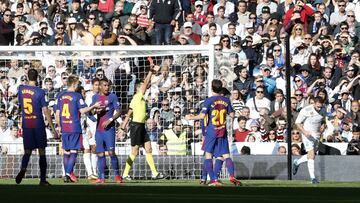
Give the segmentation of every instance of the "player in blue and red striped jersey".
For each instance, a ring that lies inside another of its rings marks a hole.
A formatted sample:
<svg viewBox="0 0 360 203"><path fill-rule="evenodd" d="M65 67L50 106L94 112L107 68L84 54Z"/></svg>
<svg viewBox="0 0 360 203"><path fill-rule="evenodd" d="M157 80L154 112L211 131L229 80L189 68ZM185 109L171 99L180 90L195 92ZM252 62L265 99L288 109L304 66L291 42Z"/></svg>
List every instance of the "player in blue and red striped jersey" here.
<svg viewBox="0 0 360 203"><path fill-rule="evenodd" d="M59 129L60 127L62 138L62 145L64 152L63 157L63 161L65 172L64 182L75 182L77 181L75 176L71 175L76 161L77 155L77 151L80 150L80 138L82 131L81 125L80 114L89 112L96 108L100 108L100 103L98 102L93 105L89 107L84 102L80 93L76 92L76 90L79 84L79 78L74 75L70 75L67 79L67 90L60 92L57 97L56 104L54 108L56 112L56 119Z"/></svg>
<svg viewBox="0 0 360 203"><path fill-rule="evenodd" d="M206 171L209 175L211 180L209 184L211 186L216 186L221 184L218 180L213 168L213 161L212 159L214 155L219 163L215 164L221 168L222 163L220 159L224 158L230 175L230 181L236 185L241 185L240 181L236 180L234 176L234 165L230 157L230 153L226 127L226 115L229 114L233 119L234 115L234 111L228 98L222 95L223 91L222 82L219 80L212 80L212 86L213 96L206 99L203 107L200 114L196 116L191 115L187 115L185 119L191 120L195 120L204 119L207 115L209 119L206 128L206 136L204 144L205 158L204 163L204 167Z"/></svg>
<svg viewBox="0 0 360 203"><path fill-rule="evenodd" d="M96 102L100 102L101 108L97 110L97 127L95 135L96 145L96 150L98 157L98 162L99 178L94 183L105 183L105 174L104 174L106 163L105 151L107 151L111 159L111 164L113 169L115 173L115 182L119 183L123 182L119 172L119 167L117 155L115 153L115 120L121 115L120 106L117 96L113 93L109 93L109 83L108 79L104 78L100 80L99 93L94 95L92 99L92 105ZM114 116L114 111L117 113Z"/></svg>
<svg viewBox="0 0 360 203"><path fill-rule="evenodd" d="M38 149L39 153L40 177L40 185L50 185L46 180L46 173L47 165L45 151L45 147L47 146L47 142L43 112L51 128L55 138L57 138L57 135L53 126L51 116L45 100L45 92L41 88L37 87L38 72L34 69L30 69L28 72L28 77L29 81L28 85L20 85L18 99L21 111L22 116L23 142L25 152L22 158L21 169L17 176L15 180L17 184L20 184L25 175L28 164L33 149Z"/></svg>

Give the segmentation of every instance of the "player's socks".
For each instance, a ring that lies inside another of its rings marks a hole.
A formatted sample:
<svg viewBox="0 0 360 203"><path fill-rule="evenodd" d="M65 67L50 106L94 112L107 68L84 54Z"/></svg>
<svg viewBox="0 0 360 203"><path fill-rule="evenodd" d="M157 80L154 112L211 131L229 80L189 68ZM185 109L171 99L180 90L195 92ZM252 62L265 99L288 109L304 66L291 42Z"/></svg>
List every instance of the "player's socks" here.
<svg viewBox="0 0 360 203"><path fill-rule="evenodd" d="M216 179L220 178L218 176L222 167L224 161L219 159L216 159L214 168L214 172Z"/></svg>
<svg viewBox="0 0 360 203"><path fill-rule="evenodd" d="M68 165L68 168L66 170L68 171L65 173L69 173L70 174L73 170L75 163L76 163L77 153L70 153Z"/></svg>
<svg viewBox="0 0 360 203"><path fill-rule="evenodd" d="M231 158L226 158L225 161L228 172L230 177L234 177L234 164Z"/></svg>
<svg viewBox="0 0 360 203"><path fill-rule="evenodd" d="M115 176L120 176L119 169L118 159L117 154L116 156L115 154L111 156L111 164L115 174Z"/></svg>
<svg viewBox="0 0 360 203"><path fill-rule="evenodd" d="M91 153L91 159L92 171L93 175L97 176L98 172L97 174L97 168L98 158L96 154Z"/></svg>
<svg viewBox="0 0 360 203"><path fill-rule="evenodd" d="M301 159L300 157L296 162L296 165L300 165L300 164L308 161L307 155L306 154L302 156L301 155Z"/></svg>
<svg viewBox="0 0 360 203"><path fill-rule="evenodd" d="M40 169L40 180L41 182L45 182L46 180L46 175L47 165L46 156L44 155L40 155L39 161Z"/></svg>
<svg viewBox="0 0 360 203"><path fill-rule="evenodd" d="M124 170L123 177L127 177L130 171L134 161L136 157L137 156L135 156L131 154L128 156L127 162L126 160L126 165Z"/></svg>
<svg viewBox="0 0 360 203"><path fill-rule="evenodd" d="M204 163L202 169L202 173L201 180L202 180L206 181L207 179L208 174L205 167L205 165Z"/></svg>
<svg viewBox="0 0 360 203"><path fill-rule="evenodd" d="M22 158L21 167L21 169L27 170L26 169L28 165L28 161L29 163L30 157L32 155L28 154L25 153Z"/></svg>
<svg viewBox="0 0 360 203"><path fill-rule="evenodd" d="M101 156L99 157L98 158L98 165L99 175L99 179L100 179L104 180L105 178L105 172L106 158L105 156Z"/></svg>
<svg viewBox="0 0 360 203"><path fill-rule="evenodd" d="M151 153L147 154L146 155L146 160L152 172L153 177L154 176L157 176L158 173L155 165L153 157Z"/></svg>
<svg viewBox="0 0 360 203"><path fill-rule="evenodd" d="M70 157L70 154L64 153L63 156L63 162L65 174L70 174L70 171L67 171L68 166Z"/></svg>
<svg viewBox="0 0 360 203"><path fill-rule="evenodd" d="M84 153L83 155L83 159L84 163L87 173L88 176L93 175L92 168L90 153Z"/></svg>
<svg viewBox="0 0 360 203"><path fill-rule="evenodd" d="M308 162L307 162L309 174L311 179L314 179L315 177L315 173L314 160L312 159L308 159Z"/></svg>
<svg viewBox="0 0 360 203"><path fill-rule="evenodd" d="M204 162L205 168L210 177L210 178L212 181L216 179L213 169L213 163L212 159L205 159Z"/></svg>

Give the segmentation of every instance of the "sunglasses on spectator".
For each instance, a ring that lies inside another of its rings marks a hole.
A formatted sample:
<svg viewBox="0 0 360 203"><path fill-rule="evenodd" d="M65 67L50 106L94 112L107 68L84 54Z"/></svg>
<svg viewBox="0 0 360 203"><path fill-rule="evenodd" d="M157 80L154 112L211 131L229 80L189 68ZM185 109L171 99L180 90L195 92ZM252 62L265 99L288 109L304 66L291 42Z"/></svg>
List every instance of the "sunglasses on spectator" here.
<svg viewBox="0 0 360 203"><path fill-rule="evenodd" d="M342 27L339 29L343 30L347 30L349 28L347 27Z"/></svg>
<svg viewBox="0 0 360 203"><path fill-rule="evenodd" d="M97 18L89 18L89 20L95 20Z"/></svg>
<svg viewBox="0 0 360 203"><path fill-rule="evenodd" d="M356 17L353 15L347 15L347 17Z"/></svg>
<svg viewBox="0 0 360 203"><path fill-rule="evenodd" d="M180 114L182 112L178 111L174 111L175 114Z"/></svg>
<svg viewBox="0 0 360 203"><path fill-rule="evenodd" d="M256 91L257 93L261 93L261 94L265 92L263 91Z"/></svg>
<svg viewBox="0 0 360 203"><path fill-rule="evenodd" d="M311 40L313 38L303 38L306 40Z"/></svg>
<svg viewBox="0 0 360 203"><path fill-rule="evenodd" d="M278 49L274 49L274 52L280 52L282 50Z"/></svg>
<svg viewBox="0 0 360 203"><path fill-rule="evenodd" d="M295 94L295 96L302 96L301 92L300 94Z"/></svg>
<svg viewBox="0 0 360 203"><path fill-rule="evenodd" d="M62 30L64 30L64 27L57 27L57 29Z"/></svg>
<svg viewBox="0 0 360 203"><path fill-rule="evenodd" d="M295 80L295 82L300 82L302 80Z"/></svg>
<svg viewBox="0 0 360 203"><path fill-rule="evenodd" d="M167 103L163 103L162 106L169 106L169 104Z"/></svg>
<svg viewBox="0 0 360 203"><path fill-rule="evenodd" d="M222 49L220 48L216 48L215 51L222 51Z"/></svg>
<svg viewBox="0 0 360 203"><path fill-rule="evenodd" d="M248 19L256 19L256 17L251 17Z"/></svg>
<svg viewBox="0 0 360 203"><path fill-rule="evenodd" d="M302 28L296 28L296 31L302 31Z"/></svg>
<svg viewBox="0 0 360 203"><path fill-rule="evenodd" d="M11 16L11 14L4 14L4 16L8 16L7 17Z"/></svg>
<svg viewBox="0 0 360 203"><path fill-rule="evenodd" d="M300 132L292 132L293 136L295 134L300 134Z"/></svg>
<svg viewBox="0 0 360 203"><path fill-rule="evenodd" d="M229 42L229 40L222 40L222 42Z"/></svg>
<svg viewBox="0 0 360 203"><path fill-rule="evenodd" d="M276 30L275 29L271 29L271 30L268 31L270 32L275 32Z"/></svg>
<svg viewBox="0 0 360 203"><path fill-rule="evenodd" d="M345 4L340 4L337 6L341 7L345 7Z"/></svg>

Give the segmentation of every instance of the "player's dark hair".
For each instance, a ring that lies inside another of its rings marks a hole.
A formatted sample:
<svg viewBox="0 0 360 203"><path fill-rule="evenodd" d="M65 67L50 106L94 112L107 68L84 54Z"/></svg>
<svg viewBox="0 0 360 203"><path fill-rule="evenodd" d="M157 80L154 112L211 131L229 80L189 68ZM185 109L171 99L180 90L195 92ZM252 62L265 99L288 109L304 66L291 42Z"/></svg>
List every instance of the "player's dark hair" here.
<svg viewBox="0 0 360 203"><path fill-rule="evenodd" d="M243 121L247 121L247 118L244 116L240 116L238 119L238 121L245 120Z"/></svg>
<svg viewBox="0 0 360 203"><path fill-rule="evenodd" d="M29 81L35 81L36 82L38 78L38 71L34 69L30 69L29 71L28 69L28 77Z"/></svg>
<svg viewBox="0 0 360 203"><path fill-rule="evenodd" d="M324 99L322 97L316 96L314 99L314 103L317 103L318 102L323 104L324 103Z"/></svg>
<svg viewBox="0 0 360 203"><path fill-rule="evenodd" d="M360 132L360 126L354 125L352 129L352 132Z"/></svg>
<svg viewBox="0 0 360 203"><path fill-rule="evenodd" d="M214 93L216 93L221 94L222 88L222 82L220 80L216 79L215 78L212 82L212 89Z"/></svg>
<svg viewBox="0 0 360 203"><path fill-rule="evenodd" d="M227 88L223 87L221 90L221 91L220 95L221 94L224 96L228 97L228 96L232 94L230 92Z"/></svg>
<svg viewBox="0 0 360 203"><path fill-rule="evenodd" d="M105 77L101 79L100 78L100 83L105 82L109 83L109 80Z"/></svg>
<svg viewBox="0 0 360 203"><path fill-rule="evenodd" d="M70 86L80 80L79 79L76 75L70 75L67 79L67 85Z"/></svg>
<svg viewBox="0 0 360 203"><path fill-rule="evenodd" d="M95 78L92 79L92 85L96 82L100 82L100 79L95 77Z"/></svg>

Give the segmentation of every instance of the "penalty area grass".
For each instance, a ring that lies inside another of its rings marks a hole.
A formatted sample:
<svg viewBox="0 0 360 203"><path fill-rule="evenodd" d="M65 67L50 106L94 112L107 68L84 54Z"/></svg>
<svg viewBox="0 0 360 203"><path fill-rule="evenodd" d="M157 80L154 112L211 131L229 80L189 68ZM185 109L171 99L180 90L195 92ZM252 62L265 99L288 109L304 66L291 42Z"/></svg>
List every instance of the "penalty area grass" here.
<svg viewBox="0 0 360 203"><path fill-rule="evenodd" d="M82 179L77 183L63 183L62 179L48 179L52 186L38 186L38 179L24 179L20 185L16 185L14 179L0 179L0 193L2 202L8 202L12 201L21 202L49 202L53 203L58 202L64 203L81 202L99 202L123 200L134 202L146 201L155 202L165 202L169 203L180 202L184 203L217 202L233 201L246 203L259 202L322 202L326 203L337 202L360 202L358 191L360 191L360 182L336 182L324 181L319 184L313 185L308 181L303 181L295 180L291 181L275 180L242 180L243 186L233 186L229 181L224 181L225 185L220 187L211 187L200 185L198 180L158 180L154 181L142 180L127 181L121 184L116 184L110 180L106 183L101 185L93 184L86 180Z"/></svg>

